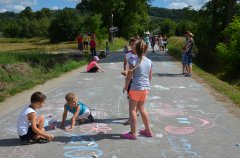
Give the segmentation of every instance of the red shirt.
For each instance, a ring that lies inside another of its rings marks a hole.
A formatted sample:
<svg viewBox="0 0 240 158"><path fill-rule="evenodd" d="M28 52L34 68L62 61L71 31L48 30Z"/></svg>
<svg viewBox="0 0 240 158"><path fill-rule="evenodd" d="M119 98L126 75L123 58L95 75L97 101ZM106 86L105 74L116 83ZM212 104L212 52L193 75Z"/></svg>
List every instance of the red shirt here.
<svg viewBox="0 0 240 158"><path fill-rule="evenodd" d="M78 36L77 39L78 44L82 43L83 39L83 37L82 36Z"/></svg>
<svg viewBox="0 0 240 158"><path fill-rule="evenodd" d="M96 42L93 40L90 41L90 46L91 48L95 48L96 46Z"/></svg>
<svg viewBox="0 0 240 158"><path fill-rule="evenodd" d="M97 65L96 61L92 61L92 62L88 64L87 68L87 72L88 71L94 67L95 67L96 63Z"/></svg>

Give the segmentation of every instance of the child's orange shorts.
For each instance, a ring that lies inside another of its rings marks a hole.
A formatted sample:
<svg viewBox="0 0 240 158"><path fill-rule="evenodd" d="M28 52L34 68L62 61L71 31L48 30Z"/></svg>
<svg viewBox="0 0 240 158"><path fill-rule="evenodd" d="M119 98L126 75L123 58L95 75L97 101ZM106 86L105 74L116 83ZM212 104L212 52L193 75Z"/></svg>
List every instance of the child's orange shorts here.
<svg viewBox="0 0 240 158"><path fill-rule="evenodd" d="M129 94L129 98L130 97L135 101L145 101L147 99L148 91L149 90L130 90Z"/></svg>

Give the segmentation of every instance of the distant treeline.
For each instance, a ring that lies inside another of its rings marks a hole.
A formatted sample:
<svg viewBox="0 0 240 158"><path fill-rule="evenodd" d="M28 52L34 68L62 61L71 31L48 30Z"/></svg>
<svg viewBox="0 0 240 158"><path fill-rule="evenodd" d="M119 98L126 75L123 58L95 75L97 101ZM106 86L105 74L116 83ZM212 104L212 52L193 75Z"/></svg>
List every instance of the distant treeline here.
<svg viewBox="0 0 240 158"><path fill-rule="evenodd" d="M149 15L152 16L156 17L167 18L175 20L179 20L186 19L185 12L185 10L183 9L172 9L162 8L154 7L150 7L149 10Z"/></svg>

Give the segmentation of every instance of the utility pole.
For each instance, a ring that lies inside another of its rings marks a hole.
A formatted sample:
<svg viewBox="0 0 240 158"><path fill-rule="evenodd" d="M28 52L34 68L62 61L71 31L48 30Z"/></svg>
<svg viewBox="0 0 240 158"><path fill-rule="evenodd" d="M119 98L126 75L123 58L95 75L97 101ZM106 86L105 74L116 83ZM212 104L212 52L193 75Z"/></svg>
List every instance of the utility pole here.
<svg viewBox="0 0 240 158"><path fill-rule="evenodd" d="M112 43L113 43L113 33L110 29L111 28L113 27L113 14L111 14L111 20L110 24L109 33L109 42Z"/></svg>

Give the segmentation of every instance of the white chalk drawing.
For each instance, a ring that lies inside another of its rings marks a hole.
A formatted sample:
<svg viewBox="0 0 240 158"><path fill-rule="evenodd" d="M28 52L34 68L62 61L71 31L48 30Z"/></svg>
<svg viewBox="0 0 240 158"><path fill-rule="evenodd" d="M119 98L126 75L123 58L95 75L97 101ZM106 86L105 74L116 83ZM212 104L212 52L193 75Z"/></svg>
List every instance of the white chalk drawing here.
<svg viewBox="0 0 240 158"><path fill-rule="evenodd" d="M160 91L169 90L170 88L159 85L153 85L154 88Z"/></svg>
<svg viewBox="0 0 240 158"><path fill-rule="evenodd" d="M87 77L83 80L87 81L91 81L95 79L93 78L91 78Z"/></svg>

